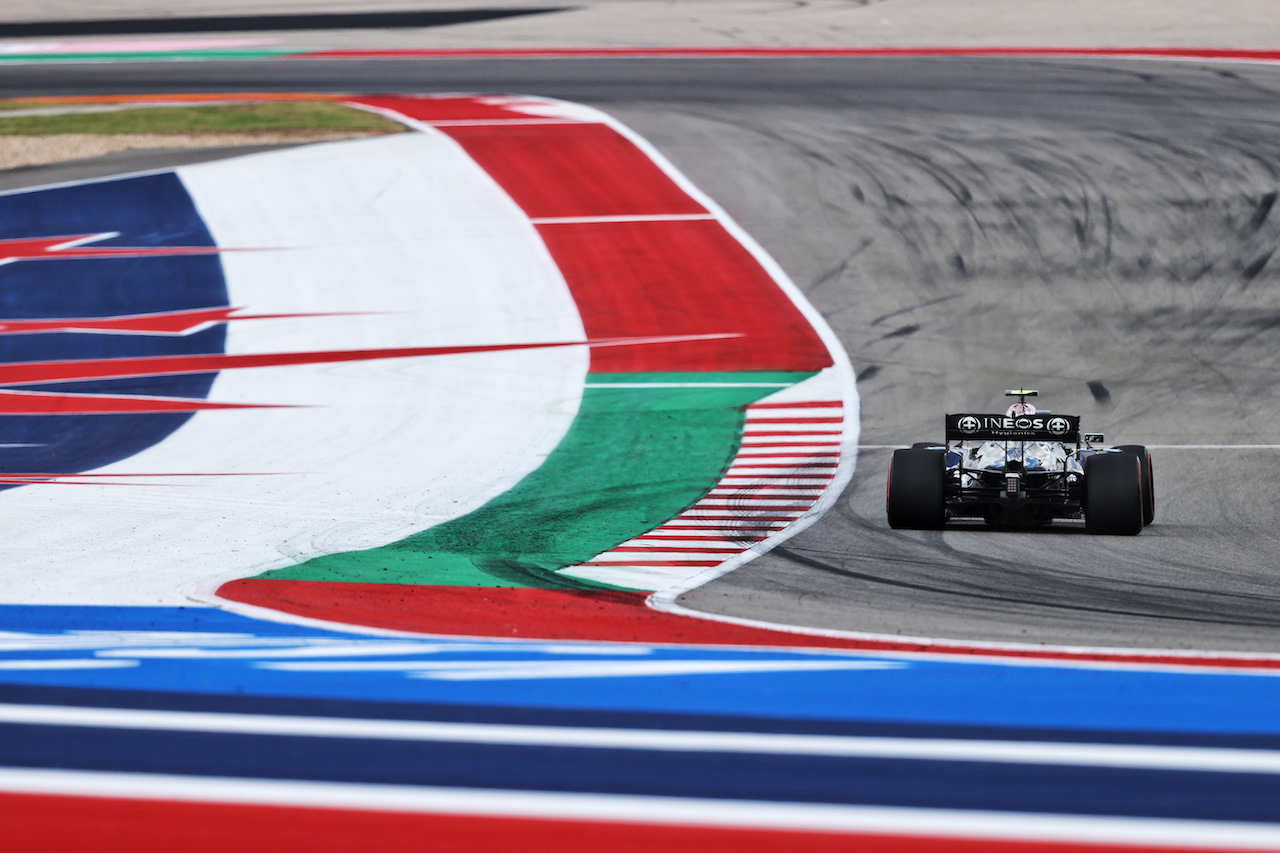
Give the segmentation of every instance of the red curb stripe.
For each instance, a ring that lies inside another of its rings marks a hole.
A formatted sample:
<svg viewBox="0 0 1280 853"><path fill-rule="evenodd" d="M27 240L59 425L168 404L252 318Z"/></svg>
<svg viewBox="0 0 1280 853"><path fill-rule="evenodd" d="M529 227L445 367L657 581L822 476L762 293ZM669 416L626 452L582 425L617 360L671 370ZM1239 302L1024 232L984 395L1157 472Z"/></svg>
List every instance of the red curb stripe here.
<svg viewBox="0 0 1280 853"><path fill-rule="evenodd" d="M678 516L673 522L709 521L714 522L730 521L741 523L732 527L718 527L714 525L698 525L691 527L679 527L671 521L655 530L671 529L728 530L747 528L770 529L779 523L794 521L794 516L756 515L740 514L742 515L714 515ZM755 522L769 522L768 525L753 524Z"/></svg>
<svg viewBox="0 0 1280 853"><path fill-rule="evenodd" d="M838 467L836 463L818 462L798 462L794 463L751 463L740 465L735 465L730 471L741 469L782 469L793 470L817 468L826 469L834 469ZM748 476L729 474L725 478L733 476ZM834 477L834 473L829 476Z"/></svg>
<svg viewBox="0 0 1280 853"><path fill-rule="evenodd" d="M735 460L750 459L779 459L784 458L807 459L838 458L839 452L780 452L758 453L739 453ZM743 445L743 449L756 448L806 446L787 443L760 443L752 445Z"/></svg>
<svg viewBox="0 0 1280 853"><path fill-rule="evenodd" d="M707 568L720 565L723 561L719 560L628 560L626 561L604 561L600 562L592 561L580 565L603 567L612 567L616 568L636 566L653 567L700 567Z"/></svg>
<svg viewBox="0 0 1280 853"><path fill-rule="evenodd" d="M682 553L736 553L746 549L731 545L709 547L681 546L666 548L634 546L618 546L605 553L654 553L660 551L678 551ZM672 537L659 537L658 540L666 540ZM601 563L591 563L597 566Z"/></svg>
<svg viewBox="0 0 1280 853"><path fill-rule="evenodd" d="M615 373L705 371L816 371L832 365L830 354L807 320L746 249L715 220L695 220L540 226L539 232L570 287L589 335L595 337L659 329L665 334L738 332L737 339L654 348L646 352L600 351L592 352L591 371ZM661 295L637 300L636 293L651 293L660 282Z"/></svg>
<svg viewBox="0 0 1280 853"><path fill-rule="evenodd" d="M773 512L795 512L796 516L802 514L814 503L797 503L789 501L785 502L780 501L776 502L743 501L739 503L699 503L698 508L707 508L707 510L720 510L724 511L733 510L751 510L751 503L755 503L761 510L767 510Z"/></svg>
<svg viewBox="0 0 1280 853"><path fill-rule="evenodd" d="M830 648L896 654L959 655L974 658L1031 660L1251 670L1280 670L1280 659L1159 653L1087 652L970 646L958 643L897 641L825 636L670 614L646 607L647 592L549 590L545 589L364 584L253 578L228 582L217 591L220 597L307 617L350 624L449 636L517 637L528 639L777 647Z"/></svg>
<svg viewBox="0 0 1280 853"><path fill-rule="evenodd" d="M797 442L758 442L748 443L744 442L740 447L744 450L766 448L799 447L839 447L841 442L825 440L809 440ZM775 458L784 454L774 454L757 454L758 457L770 457ZM838 453L825 453L829 456L838 456ZM816 456L824 455L821 451L811 455ZM741 452L737 458L745 458ZM808 456L811 454L795 454Z"/></svg>
<svg viewBox="0 0 1280 853"><path fill-rule="evenodd" d="M233 369L321 364L387 359L585 346L595 349L622 351L638 347L662 350L674 343L694 343L691 335L658 335L654 336L607 337L582 341L472 345L254 354L232 354L224 353L29 362L0 363L0 385L9 386L63 382L205 373ZM722 344L727 338L712 332L710 344Z"/></svg>
<svg viewBox="0 0 1280 853"><path fill-rule="evenodd" d="M773 437L775 435L841 435L840 430L822 429L752 429L742 434L742 439Z"/></svg>
<svg viewBox="0 0 1280 853"><path fill-rule="evenodd" d="M691 536L679 534L664 534L651 533L636 537L633 541L653 540L658 541L679 541L700 542L723 541L727 544L737 544L737 542L754 542L763 541L764 537L756 536L743 536L732 539L726 538L720 535L702 536ZM613 550L620 550L620 547Z"/></svg>
<svg viewBox="0 0 1280 853"><path fill-rule="evenodd" d="M843 423L844 417L790 417L786 418L780 417L753 417L749 408L747 414L747 424L798 424Z"/></svg>
<svg viewBox="0 0 1280 853"><path fill-rule="evenodd" d="M539 224L539 232L570 287L589 336L601 338L604 329L662 329L664 334L737 333L738 338L683 343L650 349L648 353L592 350L591 371L617 373L703 371L816 371L834 364L826 346L801 312L756 258L715 219ZM531 219L615 216L711 215L629 138L604 123L585 122L549 125L440 127L507 192ZM529 102L514 98L370 97L347 99L425 121L527 117ZM650 292L661 282L661 298L636 298Z"/></svg>
<svg viewBox="0 0 1280 853"><path fill-rule="evenodd" d="M801 401L799 402L791 402L759 403L753 404L747 407L748 412L764 409L816 408L842 408L844 404L840 401Z"/></svg>

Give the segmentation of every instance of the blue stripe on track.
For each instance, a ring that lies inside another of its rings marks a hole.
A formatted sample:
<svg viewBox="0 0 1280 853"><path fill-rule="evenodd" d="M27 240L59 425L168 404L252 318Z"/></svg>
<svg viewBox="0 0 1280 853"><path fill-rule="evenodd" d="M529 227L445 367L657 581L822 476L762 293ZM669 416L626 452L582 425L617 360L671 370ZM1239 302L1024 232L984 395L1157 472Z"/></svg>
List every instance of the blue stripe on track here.
<svg viewBox="0 0 1280 853"><path fill-rule="evenodd" d="M1280 820L1280 775L1194 772L903 759L838 758L810 755L740 754L496 745L487 744L125 730L54 726L0 725L0 766L207 776L767 801L1266 822Z"/></svg>
<svg viewBox="0 0 1280 853"><path fill-rule="evenodd" d="M1273 745L1280 734L1280 676L1243 673L1200 673L926 660L902 657L900 669L760 672L621 677L447 680L397 672L302 672L263 668L281 660L267 656L218 657L215 649L195 658L138 657L135 664L117 669L39 669L39 661L94 660L140 644L129 632L190 631L243 634L251 652L255 637L301 645L326 637L390 643L419 643L411 653L398 652L390 660L410 660L428 670L433 663L507 662L513 670L558 661L615 661L622 670L628 661L810 663L816 661L880 660L846 653L492 641L378 639L256 621L206 608L0 608L0 627L51 637L69 636L49 628L62 625L74 631L102 631L108 625L123 633L103 632L96 647L85 650L45 649L38 643L7 643L0 650L0 684L6 692L26 688L91 689L151 696L252 697L273 701L370 702L398 708L414 702L438 708L493 708L495 713L577 714L615 720L626 716L770 721L767 726L902 726L940 733L949 731L1026 732L1041 740L1040 732L1075 733L1080 740ZM380 658L365 654L333 659L344 664ZM27 660L22 669L4 669L6 660Z"/></svg>
<svg viewBox="0 0 1280 853"><path fill-rule="evenodd" d="M674 731L695 731L995 741L1141 745L1280 750L1280 736L1158 732L1136 730L1115 731L999 726L925 724L860 720L793 719L764 716L586 710L573 708L482 705L187 693L157 691L51 687L0 683L0 704L268 715L355 719Z"/></svg>

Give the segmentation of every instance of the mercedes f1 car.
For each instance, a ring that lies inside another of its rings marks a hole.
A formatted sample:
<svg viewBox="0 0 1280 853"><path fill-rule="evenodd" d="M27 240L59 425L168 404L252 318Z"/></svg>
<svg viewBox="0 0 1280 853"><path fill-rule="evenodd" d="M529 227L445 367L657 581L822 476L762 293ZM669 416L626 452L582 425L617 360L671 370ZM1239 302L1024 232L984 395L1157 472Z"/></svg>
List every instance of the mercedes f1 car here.
<svg viewBox="0 0 1280 853"><path fill-rule="evenodd" d="M1003 414L967 413L946 415L944 444L924 442L893 453L887 487L887 511L890 527L901 529L939 529L952 518L981 518L989 524L1010 526L1048 524L1055 519L1083 519L1089 534L1135 535L1154 520L1154 492L1150 454L1143 445L1101 446L1103 435L1080 432L1080 417L1039 410L1026 399L1039 395L1035 390L1015 389L1005 394L1020 399Z"/></svg>

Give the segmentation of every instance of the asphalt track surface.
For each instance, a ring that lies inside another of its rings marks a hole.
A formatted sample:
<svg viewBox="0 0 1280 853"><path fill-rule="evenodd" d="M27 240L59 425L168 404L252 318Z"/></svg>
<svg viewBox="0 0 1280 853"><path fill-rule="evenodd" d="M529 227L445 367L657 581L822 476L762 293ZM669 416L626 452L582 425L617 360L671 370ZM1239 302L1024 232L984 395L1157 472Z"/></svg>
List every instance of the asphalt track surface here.
<svg viewBox="0 0 1280 853"><path fill-rule="evenodd" d="M1165 62L897 58L893 59L755 60L320 61L21 66L0 69L0 96L180 91L285 90L531 93L582 101L612 113L654 143L773 254L837 332L859 373L864 446L892 445L939 438L944 411L1001 409L1006 386L1038 387L1043 408L1084 415L1086 430L1106 432L1110 442L1158 445L1280 445L1280 399L1276 394L1280 220L1280 67ZM1156 449L1157 522L1137 538L1091 538L1078 523L1018 532L958 524L941 533L893 532L885 523L883 493L889 450L863 449L853 482L827 517L770 554L681 598L685 607L742 618L893 635L1080 645L1280 651L1279 449Z"/></svg>

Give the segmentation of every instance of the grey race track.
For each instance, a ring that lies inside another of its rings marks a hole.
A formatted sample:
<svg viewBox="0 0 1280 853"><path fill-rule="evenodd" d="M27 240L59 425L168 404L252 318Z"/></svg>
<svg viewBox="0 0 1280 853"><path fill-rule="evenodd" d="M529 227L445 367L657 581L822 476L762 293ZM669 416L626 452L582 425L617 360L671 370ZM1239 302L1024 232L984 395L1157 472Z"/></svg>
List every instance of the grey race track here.
<svg viewBox="0 0 1280 853"><path fill-rule="evenodd" d="M865 59L839 60L296 62L10 67L0 69L0 96L196 90L506 91L556 96L600 106L640 131L717 200L774 255L838 333L859 374L864 445L888 445L938 438L944 411L1001 409L1003 387L1040 387L1042 407L1085 415L1085 427L1121 444L1280 444L1280 289L1280 204L1280 68L1085 60ZM941 533L895 532L885 525L883 495L888 450L863 450L853 482L827 517L770 554L681 598L683 605L712 613L854 631L974 640L1280 651L1280 450L1155 450L1157 522L1137 538L1094 538L1071 522L1028 533L960 526Z"/></svg>

